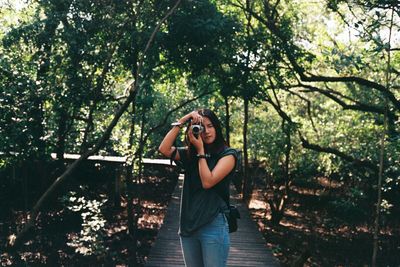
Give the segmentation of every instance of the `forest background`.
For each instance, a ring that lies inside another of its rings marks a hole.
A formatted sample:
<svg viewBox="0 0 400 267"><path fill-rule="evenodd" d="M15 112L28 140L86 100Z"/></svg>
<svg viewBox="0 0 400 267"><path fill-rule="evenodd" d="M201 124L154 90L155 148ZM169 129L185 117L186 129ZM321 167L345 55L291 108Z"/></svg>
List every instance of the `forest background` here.
<svg viewBox="0 0 400 267"><path fill-rule="evenodd" d="M86 158L92 155L127 156L126 188L131 188L143 174L141 158L160 158L157 149L171 122L197 107L209 107L222 119L227 142L242 151L243 175L238 187L249 204L256 191L266 204L260 220L279 231L287 218L297 214L289 212L298 196L312 196L310 207L318 216L307 221L314 226L312 234L351 232L344 240L351 241L354 236L366 235L361 258L352 262L351 255L358 245L351 246L339 260L314 257L321 251L308 243L305 251L286 251L278 244L271 244L275 255L282 257L282 263L289 264L293 259L287 253L306 257L309 265L329 264L398 266L400 262L399 225L400 199L400 5L396 0L317 0L313 1L247 0L173 0L102 1L62 0L13 1L1 0L0 5L0 115L1 230L6 247L19 251L37 223L41 211L48 209L52 200L56 199L73 202L74 196L64 190ZM134 200L139 192L125 189L129 229L137 227ZM17 214L19 205L11 208L7 201L18 196L28 213L11 223L4 223ZM28 203L17 185L22 181L37 190ZM69 166L63 163L64 153L81 154L81 158ZM2 254L2 265L14 261L8 252ZM104 253L92 248L81 253L85 255ZM55 153L57 161L52 160L51 153Z"/></svg>

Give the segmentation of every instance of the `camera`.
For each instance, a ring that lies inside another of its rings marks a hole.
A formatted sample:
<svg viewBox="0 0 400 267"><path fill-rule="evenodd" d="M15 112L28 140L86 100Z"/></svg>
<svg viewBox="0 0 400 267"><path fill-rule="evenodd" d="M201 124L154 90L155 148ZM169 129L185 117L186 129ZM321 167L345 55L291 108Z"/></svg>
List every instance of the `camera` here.
<svg viewBox="0 0 400 267"><path fill-rule="evenodd" d="M193 124L195 125L191 125L191 129L193 134L196 138L200 135L201 132L203 132L204 128L203 126L198 124Z"/></svg>

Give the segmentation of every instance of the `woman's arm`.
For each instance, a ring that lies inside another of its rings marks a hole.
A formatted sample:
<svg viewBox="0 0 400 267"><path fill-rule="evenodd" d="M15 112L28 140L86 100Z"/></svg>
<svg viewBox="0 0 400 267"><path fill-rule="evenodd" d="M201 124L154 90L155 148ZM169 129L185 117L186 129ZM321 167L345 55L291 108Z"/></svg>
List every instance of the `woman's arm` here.
<svg viewBox="0 0 400 267"><path fill-rule="evenodd" d="M216 165L212 171L210 171L209 167L205 158L199 158L198 163L199 173L203 188L208 189L213 187L229 174L234 168L236 159L233 155L228 155L219 159ZM195 138L191 130L190 129L188 134L190 142L196 147L197 154L201 155L205 155L205 152L203 143L202 138Z"/></svg>
<svg viewBox="0 0 400 267"><path fill-rule="evenodd" d="M170 158L173 152L176 148L173 146L172 146L180 131L180 127L178 126L174 126L167 134L164 138L160 145L158 149L160 153L169 158ZM177 152L174 160L180 160L179 152L178 154Z"/></svg>
<svg viewBox="0 0 400 267"><path fill-rule="evenodd" d="M211 172L209 168L207 162L205 158L200 158L198 162L199 166L199 172L203 188L207 189L211 188L221 181L224 178L234 169L235 165L235 157L232 155L228 155L221 158L217 163L217 164Z"/></svg>
<svg viewBox="0 0 400 267"><path fill-rule="evenodd" d="M160 153L169 158L170 158L173 152L176 148L173 145L178 135L181 128L178 126L174 126L166 135L160 145L158 149ZM192 112L187 114L177 121L178 122L182 125L188 121L190 118L195 123L199 122L201 120L201 116L195 111ZM174 160L180 160L180 158L179 153L176 153Z"/></svg>

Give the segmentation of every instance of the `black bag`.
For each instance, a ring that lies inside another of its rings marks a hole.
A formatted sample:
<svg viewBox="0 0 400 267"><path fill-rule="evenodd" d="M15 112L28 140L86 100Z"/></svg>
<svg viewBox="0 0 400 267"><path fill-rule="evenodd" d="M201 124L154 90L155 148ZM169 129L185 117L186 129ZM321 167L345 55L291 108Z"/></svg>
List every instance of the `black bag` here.
<svg viewBox="0 0 400 267"><path fill-rule="evenodd" d="M229 211L227 215L226 216L228 221L229 229L229 233L236 232L238 228L237 221L237 219L240 219L240 214L237 208L233 205L229 205Z"/></svg>

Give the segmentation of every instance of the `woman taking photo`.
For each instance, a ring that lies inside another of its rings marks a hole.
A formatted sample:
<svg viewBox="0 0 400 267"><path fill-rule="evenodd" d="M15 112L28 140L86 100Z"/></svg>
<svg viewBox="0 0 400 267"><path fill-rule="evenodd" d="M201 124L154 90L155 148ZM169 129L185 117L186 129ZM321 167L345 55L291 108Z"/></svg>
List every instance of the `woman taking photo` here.
<svg viewBox="0 0 400 267"><path fill-rule="evenodd" d="M174 160L184 168L185 174L181 203L179 232L185 265L189 267L221 267L226 266L230 244L227 219L225 215L228 209L229 197L229 183L235 167L237 155L235 150L226 145L223 136L220 122L216 115L209 109L202 109L191 112L172 124L172 129L167 133L159 147L159 151L165 156ZM180 131L187 122L188 124L185 134L185 143L186 147L178 148L173 145Z"/></svg>

